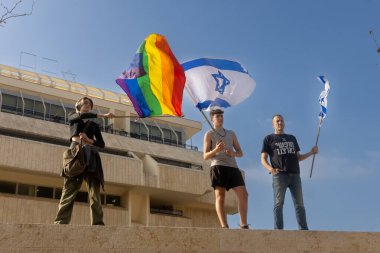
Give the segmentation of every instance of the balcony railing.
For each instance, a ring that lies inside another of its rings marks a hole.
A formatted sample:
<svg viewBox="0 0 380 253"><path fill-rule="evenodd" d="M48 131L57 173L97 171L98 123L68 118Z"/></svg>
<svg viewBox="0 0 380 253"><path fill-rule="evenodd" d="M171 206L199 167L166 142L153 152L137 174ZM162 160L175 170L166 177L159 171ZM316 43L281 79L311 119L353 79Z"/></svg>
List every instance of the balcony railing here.
<svg viewBox="0 0 380 253"><path fill-rule="evenodd" d="M192 150L197 151L199 147L181 143L177 144L177 142L172 140L165 139L162 142L162 138L157 136L150 136L150 138L146 135L142 134L132 133L122 130L118 130L101 126L100 127L101 131L104 132L129 138L133 138L152 142L164 144ZM18 107L3 104L1 107L1 112L4 112L13 114L22 115L22 111L21 113ZM23 116L29 117L41 120L44 120L43 114L39 112L28 110L26 109ZM45 118L49 121L61 124L65 124L65 119L61 116L45 115ZM68 122L66 119L66 125Z"/></svg>
<svg viewBox="0 0 380 253"><path fill-rule="evenodd" d="M0 75L3 76L45 86L51 87L57 89L64 90L83 95L93 97L99 98L105 100L119 103L128 105L132 105L128 97L128 96L121 94L101 89L73 82L70 82L66 80L37 73L16 68L0 64Z"/></svg>

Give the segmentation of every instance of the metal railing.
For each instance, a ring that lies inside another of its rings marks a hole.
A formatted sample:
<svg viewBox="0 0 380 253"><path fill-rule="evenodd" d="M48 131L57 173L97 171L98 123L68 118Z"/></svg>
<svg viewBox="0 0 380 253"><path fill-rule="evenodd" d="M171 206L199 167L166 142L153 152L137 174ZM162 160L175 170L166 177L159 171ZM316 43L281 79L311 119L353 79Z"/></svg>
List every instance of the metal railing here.
<svg viewBox="0 0 380 253"><path fill-rule="evenodd" d="M0 64L0 75L3 76L28 82L50 87L62 90L64 90L79 94L119 103L128 105L132 105L127 95L117 93L81 84L74 82L70 82L66 80L55 77L50 76L16 68Z"/></svg>

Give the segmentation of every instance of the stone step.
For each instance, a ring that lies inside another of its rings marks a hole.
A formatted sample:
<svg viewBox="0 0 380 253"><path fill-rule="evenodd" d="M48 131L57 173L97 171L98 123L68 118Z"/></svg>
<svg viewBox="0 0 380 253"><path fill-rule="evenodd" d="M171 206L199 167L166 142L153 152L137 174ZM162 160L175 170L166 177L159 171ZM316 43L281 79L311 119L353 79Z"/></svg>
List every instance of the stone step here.
<svg viewBox="0 0 380 253"><path fill-rule="evenodd" d="M290 231L258 230L226 229L191 228L157 227L135 227L64 225L28 224L0 224L0 252L12 253L63 252L67 253L84 252L96 252L161 253L196 253L200 252L215 253L237 252L242 253L323 253L380 253L380 233L374 232Z"/></svg>

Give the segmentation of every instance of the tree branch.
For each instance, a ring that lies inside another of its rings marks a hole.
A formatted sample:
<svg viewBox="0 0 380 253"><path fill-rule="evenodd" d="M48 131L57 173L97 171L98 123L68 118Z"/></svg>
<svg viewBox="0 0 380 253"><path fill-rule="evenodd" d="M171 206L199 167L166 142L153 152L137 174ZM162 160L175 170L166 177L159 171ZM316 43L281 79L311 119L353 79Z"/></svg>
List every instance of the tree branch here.
<svg viewBox="0 0 380 253"><path fill-rule="evenodd" d="M13 8L9 8L2 3L0 3L0 6L4 8L2 9L5 9L5 13L1 16L0 21L0 26L3 26L1 25L6 24L7 20L11 19L12 18L20 17L24 16L28 16L32 14L34 9L35 0L33 0L30 12L26 13L18 14L15 13L15 11L20 3L22 3L22 0L19 0L19 1L15 3L12 7Z"/></svg>

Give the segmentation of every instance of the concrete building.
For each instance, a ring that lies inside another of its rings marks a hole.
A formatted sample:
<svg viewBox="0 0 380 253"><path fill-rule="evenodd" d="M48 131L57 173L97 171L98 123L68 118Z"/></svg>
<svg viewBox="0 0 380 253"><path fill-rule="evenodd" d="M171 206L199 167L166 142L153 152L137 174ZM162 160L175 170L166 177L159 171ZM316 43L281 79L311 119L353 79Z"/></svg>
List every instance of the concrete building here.
<svg viewBox="0 0 380 253"><path fill-rule="evenodd" d="M59 176L61 169L63 151L69 146L69 132L67 118L68 113L74 109L75 101L84 96L90 96L94 102L94 111L104 113L111 112L117 115L129 117L108 120L96 119L102 129L106 147L101 153L106 183L102 198L105 225L124 226L162 226L185 227L220 227L214 208L214 196L209 180L209 163L204 161L202 153L195 147L185 145L190 138L201 130L201 123L184 118L164 117L152 119L137 119L136 114L127 96L85 85L0 64L0 223L52 223L55 217L64 179ZM90 224L90 211L87 202L87 193L84 183L75 203L71 224ZM230 192L225 203L228 214L237 213L237 201Z"/></svg>

